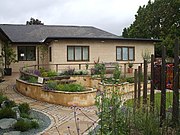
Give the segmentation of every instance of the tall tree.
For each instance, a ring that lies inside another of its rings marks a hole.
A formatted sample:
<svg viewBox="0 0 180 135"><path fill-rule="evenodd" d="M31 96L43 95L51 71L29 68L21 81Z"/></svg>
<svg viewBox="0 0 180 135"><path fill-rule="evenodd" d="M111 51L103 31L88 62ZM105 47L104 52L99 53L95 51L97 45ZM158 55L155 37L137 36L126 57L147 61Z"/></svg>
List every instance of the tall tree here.
<svg viewBox="0 0 180 135"><path fill-rule="evenodd" d="M35 19L31 17L29 22L28 20L26 23L26 25L43 25L45 24L40 21L41 20Z"/></svg>
<svg viewBox="0 0 180 135"><path fill-rule="evenodd" d="M180 0L154 0L154 2L150 2L152 1L150 0L147 5L141 6L143 7L140 6L135 17L135 21L128 28L124 28L123 31L122 35L123 37L132 38L146 38L161 39L162 43L157 44L156 47L156 56L160 56L161 55L161 51L160 47L163 43L167 48L167 52L168 56L172 57L173 55L173 51L174 39L178 37L180 37Z"/></svg>

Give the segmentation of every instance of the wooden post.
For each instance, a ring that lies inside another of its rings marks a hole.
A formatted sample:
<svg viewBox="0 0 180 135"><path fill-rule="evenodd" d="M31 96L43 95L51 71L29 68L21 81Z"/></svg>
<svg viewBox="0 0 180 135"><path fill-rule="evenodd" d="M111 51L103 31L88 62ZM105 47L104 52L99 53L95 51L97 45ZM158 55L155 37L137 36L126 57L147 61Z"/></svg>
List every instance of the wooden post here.
<svg viewBox="0 0 180 135"><path fill-rule="evenodd" d="M134 76L134 106L136 109L137 99L137 69L135 69Z"/></svg>
<svg viewBox="0 0 180 135"><path fill-rule="evenodd" d="M58 72L58 64L56 64L56 72Z"/></svg>
<svg viewBox="0 0 180 135"><path fill-rule="evenodd" d="M177 38L175 42L174 53L174 70L173 85L173 106L172 117L172 121L176 124L178 124L180 122L179 119L179 63L180 65L179 60L179 46Z"/></svg>
<svg viewBox="0 0 180 135"><path fill-rule="evenodd" d="M142 70L141 66L138 66L138 101L137 106L140 107L140 103L141 91L141 81L142 71L140 70Z"/></svg>
<svg viewBox="0 0 180 135"><path fill-rule="evenodd" d="M163 46L162 51L162 60L161 75L161 102L160 117L161 124L162 126L164 119L165 121L166 115L166 64L165 60L166 54L166 50L165 46Z"/></svg>
<svg viewBox="0 0 180 135"><path fill-rule="evenodd" d="M79 70L81 70L81 64L79 64Z"/></svg>
<svg viewBox="0 0 180 135"><path fill-rule="evenodd" d="M154 111L154 56L152 53L151 58L151 85L150 98L150 105L151 109L150 107L151 111Z"/></svg>
<svg viewBox="0 0 180 135"><path fill-rule="evenodd" d="M144 60L144 77L143 90L143 105L146 105L147 103L147 69L148 65L147 64L147 60Z"/></svg>
<svg viewBox="0 0 180 135"><path fill-rule="evenodd" d="M124 64L124 79L126 76L126 64Z"/></svg>

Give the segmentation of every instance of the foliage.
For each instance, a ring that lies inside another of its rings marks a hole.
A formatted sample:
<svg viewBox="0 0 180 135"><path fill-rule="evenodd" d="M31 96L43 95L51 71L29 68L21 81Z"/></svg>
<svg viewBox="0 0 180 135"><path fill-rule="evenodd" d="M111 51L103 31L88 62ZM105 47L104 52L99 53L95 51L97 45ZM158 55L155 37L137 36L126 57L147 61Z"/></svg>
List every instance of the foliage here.
<svg viewBox="0 0 180 135"><path fill-rule="evenodd" d="M68 69L63 72L62 75L74 75L75 69L73 68L68 67Z"/></svg>
<svg viewBox="0 0 180 135"><path fill-rule="evenodd" d="M20 103L18 107L21 113L29 114L30 108L28 103L22 103L21 105Z"/></svg>
<svg viewBox="0 0 180 135"><path fill-rule="evenodd" d="M73 92L81 92L85 90L85 89L82 85L78 84L60 84L56 86L56 89L60 91L64 91Z"/></svg>
<svg viewBox="0 0 180 135"><path fill-rule="evenodd" d="M132 62L128 62L128 67L131 68L133 67L133 63Z"/></svg>
<svg viewBox="0 0 180 135"><path fill-rule="evenodd" d="M115 81L119 80L121 75L121 71L118 64L115 66L115 68L113 72L113 77L115 80Z"/></svg>
<svg viewBox="0 0 180 135"><path fill-rule="evenodd" d="M167 53L169 57L173 57L173 48L174 40L176 37L180 37L180 12L179 14L180 1L178 0L157 0L153 1L149 1L147 5L141 6L139 8L136 15L135 16L135 21L128 28L124 28L122 35L127 38L142 38L157 39L161 39L163 43L160 43L156 44L156 56L161 56L161 45L165 45L167 48Z"/></svg>
<svg viewBox="0 0 180 135"><path fill-rule="evenodd" d="M35 19L31 17L29 22L28 20L26 23L26 25L44 25L44 23L42 23L39 19Z"/></svg>
<svg viewBox="0 0 180 135"><path fill-rule="evenodd" d="M51 80L49 81L43 86L43 90L47 91L51 91L56 89L57 83L58 82L54 81Z"/></svg>
<svg viewBox="0 0 180 135"><path fill-rule="evenodd" d="M31 76L29 76L27 81L30 83L37 83L38 80L37 77Z"/></svg>
<svg viewBox="0 0 180 135"><path fill-rule="evenodd" d="M3 108L0 110L0 119L5 118L15 118L16 114L11 108L7 107Z"/></svg>
<svg viewBox="0 0 180 135"><path fill-rule="evenodd" d="M39 125L36 121L32 121L21 119L16 122L18 123L15 123L14 128L15 130L25 132L23 131L27 131L33 128L38 128L39 126Z"/></svg>
<svg viewBox="0 0 180 135"><path fill-rule="evenodd" d="M8 99L8 98L3 95L0 93L0 104L2 104L2 102Z"/></svg>
<svg viewBox="0 0 180 135"><path fill-rule="evenodd" d="M125 81L130 83L134 83L134 78L132 77L127 77L126 76Z"/></svg>
<svg viewBox="0 0 180 135"><path fill-rule="evenodd" d="M5 59L5 68L9 68L12 62L13 63L18 62L16 59L16 53L15 52L9 43L5 43L3 46L2 51L2 55Z"/></svg>
<svg viewBox="0 0 180 135"><path fill-rule="evenodd" d="M86 70L77 70L79 71L74 71L74 75L87 75L88 73L88 71Z"/></svg>

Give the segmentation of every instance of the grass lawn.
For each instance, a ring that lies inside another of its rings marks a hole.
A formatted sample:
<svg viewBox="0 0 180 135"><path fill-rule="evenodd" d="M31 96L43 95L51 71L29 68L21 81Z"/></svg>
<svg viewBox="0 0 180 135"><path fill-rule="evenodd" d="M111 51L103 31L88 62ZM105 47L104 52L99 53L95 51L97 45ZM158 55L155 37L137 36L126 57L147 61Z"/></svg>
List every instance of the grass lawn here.
<svg viewBox="0 0 180 135"><path fill-rule="evenodd" d="M173 97L173 93L171 92L167 92L166 95L166 108L170 107L171 105L172 107ZM156 93L155 96L155 104L158 108L160 106L161 100L161 93ZM130 107L134 107L133 106L134 99L130 99L126 101L125 104L126 105ZM150 95L147 96L148 101L148 105L149 105L150 99ZM141 105L143 101L143 97L141 97ZM180 94L179 95L180 97Z"/></svg>

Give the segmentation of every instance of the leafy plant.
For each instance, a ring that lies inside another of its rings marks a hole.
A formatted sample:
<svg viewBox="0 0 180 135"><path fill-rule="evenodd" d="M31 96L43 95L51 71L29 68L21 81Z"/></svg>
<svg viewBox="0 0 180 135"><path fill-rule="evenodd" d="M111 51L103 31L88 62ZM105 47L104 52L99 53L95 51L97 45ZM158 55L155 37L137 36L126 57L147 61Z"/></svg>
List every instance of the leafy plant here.
<svg viewBox="0 0 180 135"><path fill-rule="evenodd" d="M78 84L60 84L56 86L56 89L62 91L75 92L80 92L85 90L85 89L82 85Z"/></svg>
<svg viewBox="0 0 180 135"><path fill-rule="evenodd" d="M0 104L2 104L2 102L8 99L8 98L3 95L0 93Z"/></svg>
<svg viewBox="0 0 180 135"><path fill-rule="evenodd" d="M22 103L21 105L20 103L18 107L21 113L29 114L30 108L28 103Z"/></svg>
<svg viewBox="0 0 180 135"><path fill-rule="evenodd" d="M38 80L37 77L31 76L29 76L29 79L27 81L30 83L37 83Z"/></svg>
<svg viewBox="0 0 180 135"><path fill-rule="evenodd" d="M132 68L134 64L132 62L128 62L128 67L131 68Z"/></svg>
<svg viewBox="0 0 180 135"><path fill-rule="evenodd" d="M51 70L47 72L47 76L50 77L52 77L57 76L57 72L53 71L51 71Z"/></svg>
<svg viewBox="0 0 180 135"><path fill-rule="evenodd" d="M113 74L113 79L114 77L115 81L118 81L119 80L121 75L121 71L118 64L115 66L115 68Z"/></svg>
<svg viewBox="0 0 180 135"><path fill-rule="evenodd" d="M38 128L39 126L39 124L35 121L33 121L21 119L16 122L18 123L15 123L14 128L15 130L25 132L23 131L27 131L33 128Z"/></svg>
<svg viewBox="0 0 180 135"><path fill-rule="evenodd" d="M12 62L13 63L18 62L16 59L16 54L11 45L7 42L7 43L4 44L2 50L2 55L5 59L5 68L9 68Z"/></svg>
<svg viewBox="0 0 180 135"><path fill-rule="evenodd" d="M3 108L0 110L0 119L5 118L15 118L16 114L11 108L7 107Z"/></svg>

